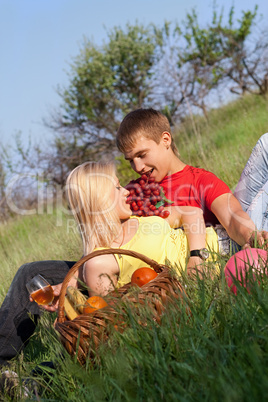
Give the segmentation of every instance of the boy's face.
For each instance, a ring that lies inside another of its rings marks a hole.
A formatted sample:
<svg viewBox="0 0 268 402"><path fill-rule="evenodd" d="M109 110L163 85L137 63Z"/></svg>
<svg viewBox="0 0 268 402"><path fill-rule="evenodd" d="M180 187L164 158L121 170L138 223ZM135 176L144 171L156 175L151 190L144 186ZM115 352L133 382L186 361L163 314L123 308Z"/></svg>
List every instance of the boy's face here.
<svg viewBox="0 0 268 402"><path fill-rule="evenodd" d="M165 176L174 173L170 171L170 152L174 153L173 152L170 147L171 141L170 134L164 132L161 139L158 145L154 140L148 139L141 135L136 142L135 146L131 150L124 153L125 159L129 161L131 166L134 171L141 175L144 174L148 174L152 177L158 182L162 180Z"/></svg>

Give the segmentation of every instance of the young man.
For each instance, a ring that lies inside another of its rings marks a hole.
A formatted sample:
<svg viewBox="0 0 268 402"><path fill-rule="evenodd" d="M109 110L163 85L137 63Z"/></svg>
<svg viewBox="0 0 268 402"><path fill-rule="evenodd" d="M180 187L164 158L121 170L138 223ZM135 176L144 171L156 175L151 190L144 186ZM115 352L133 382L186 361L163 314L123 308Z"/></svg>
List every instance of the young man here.
<svg viewBox="0 0 268 402"><path fill-rule="evenodd" d="M167 198L173 201L170 211L175 225L178 213L182 214L182 226L194 209L203 211L206 225L213 225L220 223L225 229L229 237L241 246L252 243L256 236L261 244L268 239L268 232L258 232L254 223L246 212L244 212L241 205L224 182L217 178L213 173L187 165L180 160L178 151L172 137L168 120L164 115L153 109L138 109L128 114L121 123L117 135L117 147L125 155L125 159L129 161L133 170L140 174L150 174L162 187ZM192 243L191 235L193 231L189 230L188 240L194 256L198 255L202 257L200 250L204 247L204 237L196 235ZM190 210L184 210L186 206Z"/></svg>

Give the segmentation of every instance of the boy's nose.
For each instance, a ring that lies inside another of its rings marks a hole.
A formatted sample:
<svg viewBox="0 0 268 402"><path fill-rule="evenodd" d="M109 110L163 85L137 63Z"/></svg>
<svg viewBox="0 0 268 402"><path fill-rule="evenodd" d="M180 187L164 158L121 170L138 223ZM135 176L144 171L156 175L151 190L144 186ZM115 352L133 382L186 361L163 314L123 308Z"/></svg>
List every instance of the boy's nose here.
<svg viewBox="0 0 268 402"><path fill-rule="evenodd" d="M144 167L144 163L139 159L138 160L134 160L133 163L132 167L137 173L141 173L143 171Z"/></svg>

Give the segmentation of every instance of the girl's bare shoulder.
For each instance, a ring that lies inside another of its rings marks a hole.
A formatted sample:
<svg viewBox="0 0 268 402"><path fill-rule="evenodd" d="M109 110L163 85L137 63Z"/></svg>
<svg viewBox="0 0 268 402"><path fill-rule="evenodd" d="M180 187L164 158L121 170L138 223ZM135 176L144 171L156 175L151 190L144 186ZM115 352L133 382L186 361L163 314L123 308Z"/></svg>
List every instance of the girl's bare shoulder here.
<svg viewBox="0 0 268 402"><path fill-rule="evenodd" d="M93 270L96 272L115 274L119 272L119 269L118 264L114 255L112 254L105 254L107 255L102 255L92 258L85 263L84 268L84 269L89 270Z"/></svg>

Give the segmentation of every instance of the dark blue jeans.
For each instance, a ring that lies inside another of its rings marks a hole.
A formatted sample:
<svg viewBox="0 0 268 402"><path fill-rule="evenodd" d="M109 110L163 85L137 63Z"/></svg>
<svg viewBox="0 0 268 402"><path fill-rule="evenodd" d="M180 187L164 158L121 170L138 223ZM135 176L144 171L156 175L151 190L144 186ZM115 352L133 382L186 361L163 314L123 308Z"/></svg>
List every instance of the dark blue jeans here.
<svg viewBox="0 0 268 402"><path fill-rule="evenodd" d="M35 302L30 302L28 292L26 288L26 283L35 275L40 274L46 278L52 286L61 283L64 279L69 269L73 266L75 262L67 261L39 261L22 265L18 270L12 282L8 292L0 309L0 364L4 364L9 360L17 355L17 354L24 346L29 338L33 334L38 319L41 313L40 309ZM29 312L35 319L29 318Z"/></svg>

